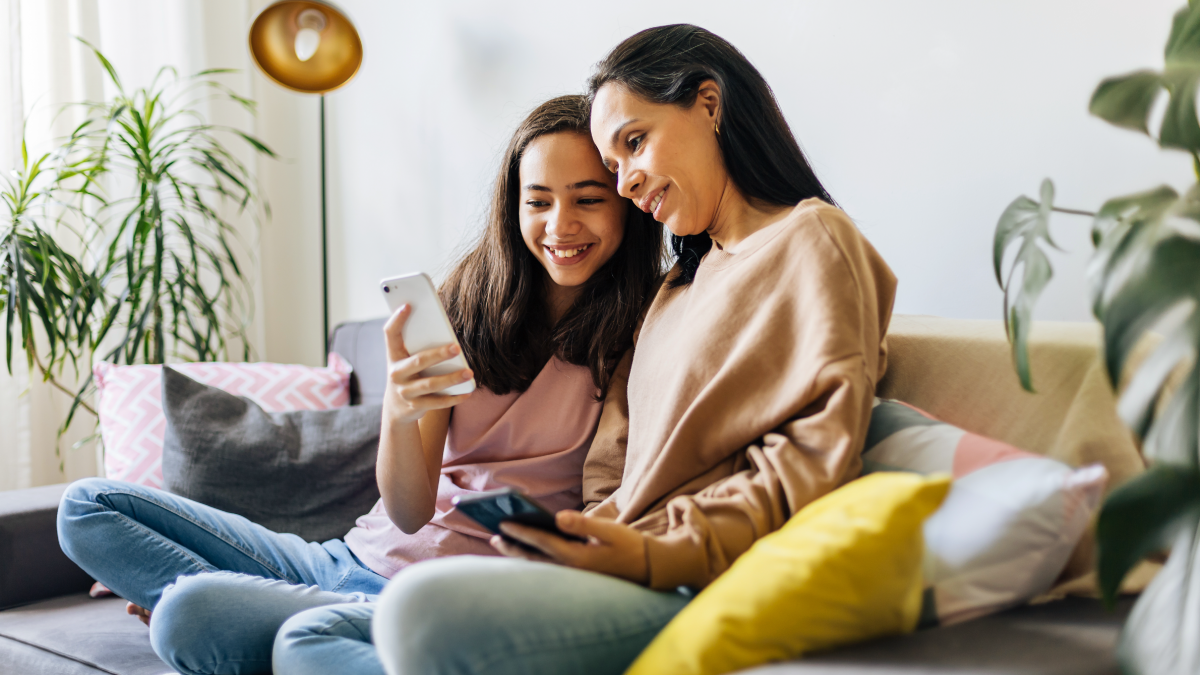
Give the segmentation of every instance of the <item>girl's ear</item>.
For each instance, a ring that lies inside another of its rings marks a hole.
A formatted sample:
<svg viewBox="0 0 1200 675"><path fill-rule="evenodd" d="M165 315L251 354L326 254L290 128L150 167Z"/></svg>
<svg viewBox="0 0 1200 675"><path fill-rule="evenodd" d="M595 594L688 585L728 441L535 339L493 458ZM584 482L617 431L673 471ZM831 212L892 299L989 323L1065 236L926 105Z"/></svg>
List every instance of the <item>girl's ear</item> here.
<svg viewBox="0 0 1200 675"><path fill-rule="evenodd" d="M721 92L720 87L715 80L710 79L701 83L697 93L696 104L701 106L714 126L719 125L721 110Z"/></svg>

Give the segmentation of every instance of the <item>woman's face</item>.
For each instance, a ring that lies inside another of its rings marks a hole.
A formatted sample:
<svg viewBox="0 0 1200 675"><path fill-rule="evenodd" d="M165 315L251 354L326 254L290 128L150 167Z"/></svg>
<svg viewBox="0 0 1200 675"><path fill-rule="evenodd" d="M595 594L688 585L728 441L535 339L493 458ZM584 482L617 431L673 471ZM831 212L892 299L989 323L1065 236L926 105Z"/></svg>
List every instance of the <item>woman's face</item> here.
<svg viewBox="0 0 1200 675"><path fill-rule="evenodd" d="M566 287L578 286L586 281L613 256L623 239L627 204L617 195L612 174L606 170L595 147L588 136L579 133L562 132L537 137L526 147L519 166L520 196L519 221L523 238L528 248L545 268L554 283Z"/></svg>
<svg viewBox="0 0 1200 675"><path fill-rule="evenodd" d="M618 192L668 227L672 233L681 236L702 233L713 223L720 200L728 181L715 130L719 104L719 89L710 81L701 86L697 101L689 108L650 102L616 84L606 84L597 92L591 114L591 134L606 167L618 175Z"/></svg>

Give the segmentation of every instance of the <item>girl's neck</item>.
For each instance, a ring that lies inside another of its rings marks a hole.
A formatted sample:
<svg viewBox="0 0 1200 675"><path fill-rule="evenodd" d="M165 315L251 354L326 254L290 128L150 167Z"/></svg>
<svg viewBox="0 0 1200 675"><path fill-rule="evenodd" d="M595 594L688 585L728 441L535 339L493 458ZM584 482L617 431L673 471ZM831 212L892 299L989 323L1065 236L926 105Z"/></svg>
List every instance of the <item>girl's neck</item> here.
<svg viewBox="0 0 1200 675"><path fill-rule="evenodd" d="M582 286L562 286L547 278L544 285L545 291L546 305L550 315L550 326L556 325L568 311L581 291Z"/></svg>
<svg viewBox="0 0 1200 675"><path fill-rule="evenodd" d="M717 206L713 220L707 231L718 249L731 253L736 253L738 245L752 234L779 221L791 211L791 207L771 204L755 203L748 199L736 188L731 180L727 179Z"/></svg>

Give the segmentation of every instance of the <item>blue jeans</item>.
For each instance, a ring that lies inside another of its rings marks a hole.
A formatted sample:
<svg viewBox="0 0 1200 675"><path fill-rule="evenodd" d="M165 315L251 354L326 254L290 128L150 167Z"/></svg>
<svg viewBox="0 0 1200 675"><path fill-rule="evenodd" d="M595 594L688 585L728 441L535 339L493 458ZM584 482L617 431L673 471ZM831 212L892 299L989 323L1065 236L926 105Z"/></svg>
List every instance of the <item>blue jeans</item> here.
<svg viewBox="0 0 1200 675"><path fill-rule="evenodd" d="M113 480L91 478L74 482L63 495L58 514L58 534L63 551L90 575L118 595L153 612L150 634L153 649L171 666L188 675L270 672L272 647L279 627L293 614L318 606L372 601L388 580L362 565L341 539L312 544L293 534L276 533L238 516L156 489Z"/></svg>
<svg viewBox="0 0 1200 675"><path fill-rule="evenodd" d="M690 592L658 592L608 576L558 566L503 558L459 556L414 564L393 577L377 603L346 604L315 608L295 615L282 626L275 643L275 672L287 675L381 673L365 666L377 657L389 675L558 674L619 675L691 598Z"/></svg>

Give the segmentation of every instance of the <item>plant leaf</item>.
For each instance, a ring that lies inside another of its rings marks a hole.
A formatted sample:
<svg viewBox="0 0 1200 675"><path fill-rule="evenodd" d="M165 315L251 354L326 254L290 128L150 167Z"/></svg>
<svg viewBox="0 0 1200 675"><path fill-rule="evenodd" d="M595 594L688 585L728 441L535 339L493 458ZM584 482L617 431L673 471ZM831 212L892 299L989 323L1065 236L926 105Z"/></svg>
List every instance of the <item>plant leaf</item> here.
<svg viewBox="0 0 1200 675"><path fill-rule="evenodd" d="M1028 352L1028 339L1031 326L1033 308L1052 276L1052 267L1041 245L1055 246L1049 231L1049 219L1053 208L1054 190L1053 184L1048 178L1042 182L1040 191L1041 203L1021 195L1005 209L997 224L993 243L993 263L995 276L1004 293L1004 313L1006 330L1022 387L1033 392L1032 380ZM1006 253L1014 244L1018 244L1018 250L1006 274L1002 266ZM1014 278L1018 267L1023 270L1018 283Z"/></svg>
<svg viewBox="0 0 1200 675"><path fill-rule="evenodd" d="M1196 517L1192 515L1178 524L1170 555L1166 563L1135 604L1122 633L1117 650L1124 672L1130 675L1192 675L1200 671L1200 643L1195 639L1200 617L1200 575L1196 572L1199 564Z"/></svg>
<svg viewBox="0 0 1200 675"><path fill-rule="evenodd" d="M1120 585L1127 573L1146 556L1169 545L1182 521L1194 524L1200 512L1200 472L1196 468L1157 464L1120 486L1109 495L1102 507L1097 523L1097 563L1099 586L1104 600L1110 607L1115 602Z"/></svg>
<svg viewBox="0 0 1200 675"><path fill-rule="evenodd" d="M1161 147L1195 151L1200 150L1200 123L1197 119L1196 97L1200 84L1200 3L1190 2L1173 17L1172 29L1164 51L1164 69L1159 73L1143 70L1103 80L1094 92L1088 109L1091 113L1115 125L1148 133L1148 118L1154 101L1161 89L1166 89L1169 95L1158 139Z"/></svg>
<svg viewBox="0 0 1200 675"><path fill-rule="evenodd" d="M1143 70L1103 80L1093 94L1089 106L1090 113L1120 127L1132 129L1148 134L1148 118L1153 104L1163 85L1161 76L1156 72Z"/></svg>

